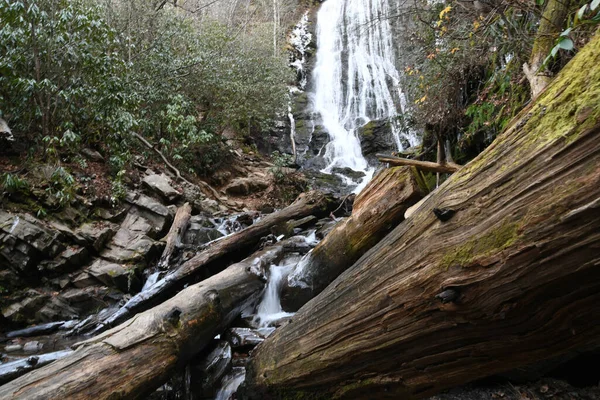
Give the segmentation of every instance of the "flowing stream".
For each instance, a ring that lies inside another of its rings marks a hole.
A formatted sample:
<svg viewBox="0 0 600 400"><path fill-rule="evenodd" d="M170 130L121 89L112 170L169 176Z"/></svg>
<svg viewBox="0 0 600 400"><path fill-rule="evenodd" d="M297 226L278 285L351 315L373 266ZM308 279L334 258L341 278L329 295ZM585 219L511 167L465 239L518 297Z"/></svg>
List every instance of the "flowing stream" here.
<svg viewBox="0 0 600 400"><path fill-rule="evenodd" d="M327 0L322 5L318 14L317 27L317 59L313 74L315 91L314 96L314 109L321 117L323 125L329 133L330 141L326 146L324 158L328 164L322 172L333 173L335 168L348 168L363 172L367 175L354 191L359 192L372 177L374 171L362 154L357 129L372 120L389 119L396 147L402 151L401 134L396 118L401 114L406 102L399 85L400 75L396 68L391 26L387 17L391 14L390 3L394 0ZM413 145L419 142L415 136L405 138Z"/></svg>

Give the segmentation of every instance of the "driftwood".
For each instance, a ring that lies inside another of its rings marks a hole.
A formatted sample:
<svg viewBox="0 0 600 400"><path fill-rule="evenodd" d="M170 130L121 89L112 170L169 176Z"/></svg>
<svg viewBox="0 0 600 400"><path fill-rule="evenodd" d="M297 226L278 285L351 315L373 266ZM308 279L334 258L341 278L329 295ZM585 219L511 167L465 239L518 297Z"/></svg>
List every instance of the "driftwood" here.
<svg viewBox="0 0 600 400"><path fill-rule="evenodd" d="M247 376L248 396L265 390L273 393L273 398L308 398L318 392L321 398L375 399L423 398L450 387L600 344L600 217L600 68L600 36L596 36L567 66L531 106L521 112L504 133L477 158L454 174L411 216L295 315L290 323L277 330L254 352ZM433 208L456 211L445 223L434 215Z"/></svg>
<svg viewBox="0 0 600 400"><path fill-rule="evenodd" d="M459 170L462 166L452 162L437 163L426 161L422 161L397 157L389 155L381 154L377 154L377 159L381 162L387 163L393 166L413 166L425 171L437 173L453 173Z"/></svg>
<svg viewBox="0 0 600 400"><path fill-rule="evenodd" d="M186 202L183 206L179 207L176 214L173 222L166 238L166 245L164 250L158 263L159 268L166 269L169 265L170 259L176 247L181 241L186 230L191 216L191 208L190 204Z"/></svg>
<svg viewBox="0 0 600 400"><path fill-rule="evenodd" d="M268 215L249 227L215 242L185 263L178 269L167 275L148 289L132 297L123 307L99 324L92 333L98 333L127 319L136 314L160 303L179 290L202 275L209 276L212 268L221 268L229 262L238 261L248 255L254 250L261 238L269 234L273 228L291 219L304 217L310 215L325 216L337 205L331 197L316 191L303 194L291 205L277 212ZM79 334L84 332L77 331L72 334Z"/></svg>
<svg viewBox="0 0 600 400"><path fill-rule="evenodd" d="M414 177L410 167L396 167L382 170L365 188L356 198L351 216L338 224L299 264L297 268L289 276L282 290L282 306L288 311L298 309L309 300L324 289L342 272L360 258L363 254L377 243L403 220L405 211L422 198L423 194Z"/></svg>
<svg viewBox="0 0 600 400"><path fill-rule="evenodd" d="M126 399L143 398L165 382L178 366L183 365L202 349L240 314L241 310L257 299L265 285L266 277L265 269L271 264L279 261L286 251L295 249L295 243L305 241L293 238L288 241L278 243L226 269L213 277L184 289L174 297L156 307L138 315L125 323L87 341L75 345L76 351L47 366L16 379L0 387L0 399Z"/></svg>

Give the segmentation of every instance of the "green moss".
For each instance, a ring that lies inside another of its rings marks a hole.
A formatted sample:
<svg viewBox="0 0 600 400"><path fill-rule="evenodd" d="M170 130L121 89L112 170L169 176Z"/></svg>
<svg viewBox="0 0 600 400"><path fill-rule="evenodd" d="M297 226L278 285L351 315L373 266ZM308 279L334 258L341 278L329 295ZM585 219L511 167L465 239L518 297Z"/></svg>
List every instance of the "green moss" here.
<svg viewBox="0 0 600 400"><path fill-rule="evenodd" d="M452 266L467 266L473 263L476 259L491 255L509 247L516 242L519 237L519 227L517 223L503 223L501 226L488 232L482 237L470 240L466 243L452 249L443 257L440 263L440 267L446 269Z"/></svg>
<svg viewBox="0 0 600 400"><path fill-rule="evenodd" d="M360 135L363 136L373 136L375 127L376 127L377 121L371 121L366 124L360 128Z"/></svg>
<svg viewBox="0 0 600 400"><path fill-rule="evenodd" d="M363 389L372 385L376 385L380 382L373 378L368 378L370 379L357 380L349 384L343 386L335 392L334 398L343 398L349 395L351 396L352 392Z"/></svg>

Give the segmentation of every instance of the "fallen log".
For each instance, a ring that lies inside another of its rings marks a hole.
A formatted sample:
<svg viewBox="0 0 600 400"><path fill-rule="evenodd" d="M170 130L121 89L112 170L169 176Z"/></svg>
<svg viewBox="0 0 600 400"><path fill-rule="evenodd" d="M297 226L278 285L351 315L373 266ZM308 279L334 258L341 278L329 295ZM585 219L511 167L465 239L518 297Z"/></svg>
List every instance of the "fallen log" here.
<svg viewBox="0 0 600 400"><path fill-rule="evenodd" d="M424 161L402 158L383 154L376 154L376 156L380 162L388 163L393 166L413 166L424 171L439 173L453 173L459 170L462 166L452 162L446 162L440 163Z"/></svg>
<svg viewBox="0 0 600 400"><path fill-rule="evenodd" d="M171 256L177 246L181 241L186 230L191 216L191 208L190 204L186 202L183 206L179 207L177 211L172 225L166 237L166 245L164 250L158 263L158 267L162 269L168 268Z"/></svg>
<svg viewBox="0 0 600 400"><path fill-rule="evenodd" d="M281 259L285 252L295 250L298 245L302 250L305 240L301 237L295 237L267 248L239 263L232 265L217 275L184 289L173 298L90 340L76 344L76 351L47 366L20 377L0 387L0 399L125 399L144 398L167 380L178 366L183 365L208 344L239 315L242 310L259 297L266 281L266 268Z"/></svg>
<svg viewBox="0 0 600 400"><path fill-rule="evenodd" d="M32 356L18 360L1 364L0 365L0 386L23 375L38 368L40 368L55 361L65 357L73 352L72 350L62 350L60 351Z"/></svg>
<svg viewBox="0 0 600 400"><path fill-rule="evenodd" d="M421 199L424 194L417 184L410 167L395 167L382 170L365 188L356 198L351 216L338 224L298 265L285 282L282 291L281 299L283 308L287 311L295 311L324 289L342 272L349 267L402 221L406 210Z"/></svg>
<svg viewBox="0 0 600 400"><path fill-rule="evenodd" d="M280 328L255 350L247 375L247 397L267 391L275 398L317 394L325 398L377 399L394 398L423 398L447 388L600 344L600 219L600 75L600 36L596 36L567 66L531 106L521 112L504 133L477 158L454 174L411 216L296 314L290 323ZM456 211L445 223L434 214L434 208Z"/></svg>
<svg viewBox="0 0 600 400"><path fill-rule="evenodd" d="M137 313L156 305L165 300L173 294L202 275L209 276L213 267L221 268L232 261L238 261L250 254L255 249L261 238L269 234L273 228L291 219L300 218L310 215L325 216L337 205L331 196L315 191L301 194L293 204L277 212L268 215L249 227L217 241L213 243L179 268L158 281L148 289L135 295L122 307L116 312L103 320L97 325L86 325L85 329L95 328L91 334L99 333L126 320ZM71 334L83 334L82 330L76 330Z"/></svg>

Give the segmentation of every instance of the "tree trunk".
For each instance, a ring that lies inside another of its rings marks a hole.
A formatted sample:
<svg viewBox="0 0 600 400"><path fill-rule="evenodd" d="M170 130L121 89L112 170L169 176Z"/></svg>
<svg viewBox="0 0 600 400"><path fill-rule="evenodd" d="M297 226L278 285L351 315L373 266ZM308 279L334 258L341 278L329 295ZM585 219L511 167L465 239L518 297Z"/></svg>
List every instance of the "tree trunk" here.
<svg viewBox="0 0 600 400"><path fill-rule="evenodd" d="M177 246L181 241L187 228L191 215L191 208L190 204L186 202L183 206L178 209L171 227L167 235L165 248L162 254L158 264L159 267L164 269L168 268L171 256Z"/></svg>
<svg viewBox="0 0 600 400"><path fill-rule="evenodd" d="M0 387L0 399L71 399L135 399L144 398L167 380L177 366L181 366L195 355L238 316L243 308L256 299L265 285L265 268L271 264L279 261L292 241L279 243L266 249L206 280L182 290L179 294L158 306L136 316L125 323L87 341L77 344L75 352L45 367L27 374Z"/></svg>
<svg viewBox="0 0 600 400"><path fill-rule="evenodd" d="M564 28L569 8L570 0L548 0L547 4L541 17L529 62L523 65L523 70L530 84L531 95L534 99L548 84L552 78L551 72L547 68L543 66L545 59L549 56L559 34Z"/></svg>
<svg viewBox="0 0 600 400"><path fill-rule="evenodd" d="M461 166L452 162L447 162L437 163L426 161L415 160L411 159L401 158L393 156L381 154L377 154L377 159L381 162L387 163L393 166L413 166L421 170L437 173L453 173L459 170Z"/></svg>
<svg viewBox="0 0 600 400"><path fill-rule="evenodd" d="M444 389L600 343L600 249L600 103L600 36L596 36L564 69L533 105L522 111L505 132L477 158L450 177L417 211L295 315L291 322L279 329L255 350L247 376L250 394L266 390L278 399L285 395L318 394L326 398L424 398ZM431 211L435 208L455 210L455 215L444 223Z"/></svg>
<svg viewBox="0 0 600 400"><path fill-rule="evenodd" d="M254 251L262 238L270 233L272 228L291 219L304 217L310 215L325 216L337 205L331 197L316 191L302 194L293 204L281 210L266 216L251 226L215 242L185 263L178 269L169 274L148 289L132 297L121 309L99 324L93 332L95 334L124 321L135 314L154 306L165 300L183 287L203 275L207 277L214 273L211 269L222 269L227 263L238 261ZM81 334L80 330L72 333Z"/></svg>
<svg viewBox="0 0 600 400"><path fill-rule="evenodd" d="M403 220L405 211L422 198L423 192L418 186L410 167L394 167L380 172L356 198L351 216L338 224L296 268L290 275L282 291L282 306L287 310L297 310L309 300L326 288L336 277L360 258L363 254L377 243Z"/></svg>

